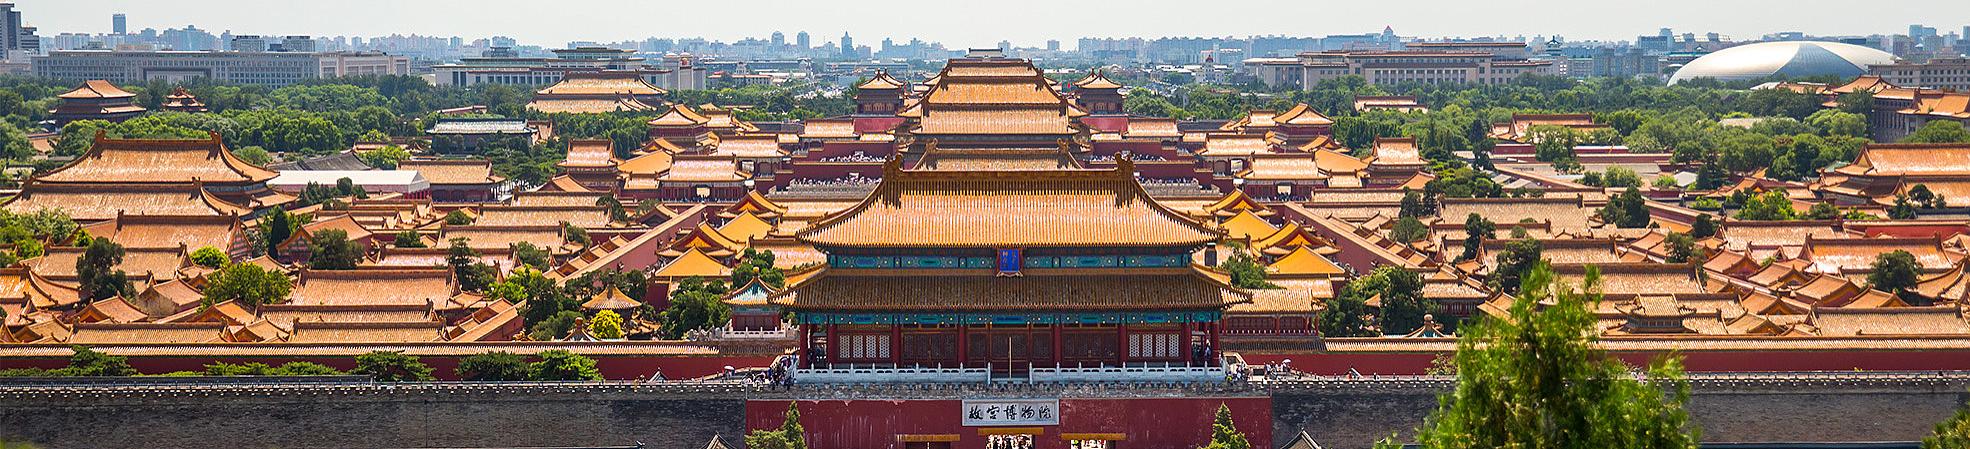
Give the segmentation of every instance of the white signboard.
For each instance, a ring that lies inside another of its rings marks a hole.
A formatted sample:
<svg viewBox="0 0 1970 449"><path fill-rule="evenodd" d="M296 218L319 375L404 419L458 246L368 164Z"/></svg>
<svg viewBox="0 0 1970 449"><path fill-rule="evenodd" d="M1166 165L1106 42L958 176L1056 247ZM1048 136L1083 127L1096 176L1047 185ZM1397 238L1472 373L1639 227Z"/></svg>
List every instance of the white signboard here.
<svg viewBox="0 0 1970 449"><path fill-rule="evenodd" d="M981 400L962 400L963 426L1048 426L1057 425L1059 421L1059 399L981 399Z"/></svg>

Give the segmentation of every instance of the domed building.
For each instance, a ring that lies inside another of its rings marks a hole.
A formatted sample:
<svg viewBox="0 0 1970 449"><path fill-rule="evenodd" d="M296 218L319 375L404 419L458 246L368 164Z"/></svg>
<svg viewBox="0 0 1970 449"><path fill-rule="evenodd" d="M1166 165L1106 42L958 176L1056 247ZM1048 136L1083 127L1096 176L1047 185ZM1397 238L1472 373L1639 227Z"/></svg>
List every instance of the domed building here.
<svg viewBox="0 0 1970 449"><path fill-rule="evenodd" d="M1722 81L1752 80L1778 75L1797 77L1832 75L1842 77L1852 77L1867 73L1868 66L1895 63L1893 54L1862 46L1831 42L1807 41L1757 43L1732 47L1703 56L1686 64L1670 78L1672 84L1691 79L1712 78Z"/></svg>

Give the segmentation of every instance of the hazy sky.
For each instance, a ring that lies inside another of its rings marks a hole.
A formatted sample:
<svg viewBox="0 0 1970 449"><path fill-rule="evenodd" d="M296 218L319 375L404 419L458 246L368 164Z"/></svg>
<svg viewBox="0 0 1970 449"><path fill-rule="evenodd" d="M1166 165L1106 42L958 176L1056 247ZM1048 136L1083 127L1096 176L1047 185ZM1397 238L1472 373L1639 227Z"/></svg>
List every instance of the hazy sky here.
<svg viewBox="0 0 1970 449"><path fill-rule="evenodd" d="M1403 36L1450 37L1557 34L1572 40L1629 40L1668 25L1681 32L1718 32L1744 40L1774 31L1799 31L1823 35L1900 34L1911 23L1923 23L1948 32L1970 24L1970 0L1617 0L1344 0L1145 0L1123 1L1067 0L932 1L882 0L781 1L777 0L312 0L13 0L28 24L40 27L43 37L63 32L105 33L111 30L111 12L127 13L131 31L198 25L215 33L379 36L397 33L477 38L504 34L527 44L558 46L575 39L606 42L653 37L701 37L727 41L784 31L790 42L798 30L812 33L815 45L836 40L846 30L862 45L875 45L885 38L938 40L953 48L991 46L1004 39L1020 46L1040 46L1048 39L1059 39L1070 49L1079 37L1305 35L1376 33L1386 24Z"/></svg>

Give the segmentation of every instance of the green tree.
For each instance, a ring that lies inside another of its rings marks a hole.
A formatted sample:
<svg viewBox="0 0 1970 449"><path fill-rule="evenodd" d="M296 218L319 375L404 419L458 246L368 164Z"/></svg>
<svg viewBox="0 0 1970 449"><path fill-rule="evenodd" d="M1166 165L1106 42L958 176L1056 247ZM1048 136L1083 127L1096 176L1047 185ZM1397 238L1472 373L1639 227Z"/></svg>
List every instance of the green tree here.
<svg viewBox="0 0 1970 449"><path fill-rule="evenodd" d="M1200 449L1251 449L1252 446L1244 434L1236 429L1230 411L1227 406L1220 404L1212 424L1212 436L1209 444L1201 447Z"/></svg>
<svg viewBox="0 0 1970 449"><path fill-rule="evenodd" d="M284 209L276 208L264 218L261 233L264 238L263 244L267 255L278 255L280 251L279 245L285 242L298 230L299 224Z"/></svg>
<svg viewBox="0 0 1970 449"><path fill-rule="evenodd" d="M1585 136L1575 129L1556 125L1536 125L1527 130L1528 140L1534 143L1537 160L1547 162L1569 160L1577 160L1573 149L1582 143Z"/></svg>
<svg viewBox="0 0 1970 449"><path fill-rule="evenodd" d="M557 349L539 352L539 360L529 364L529 379L537 381L591 381L602 380L597 367L597 363L594 359L567 351Z"/></svg>
<svg viewBox="0 0 1970 449"><path fill-rule="evenodd" d="M1872 266L1873 271L1867 277L1870 288L1896 294L1906 300L1917 303L1928 303L1909 290L1916 286L1921 276L1921 267L1912 254L1904 250L1895 251L1878 255Z"/></svg>
<svg viewBox="0 0 1970 449"><path fill-rule="evenodd" d="M354 269L363 257L363 251L347 238L347 233L339 229L324 229L312 234L309 243L312 254L309 264L312 268L327 270L349 270Z"/></svg>
<svg viewBox="0 0 1970 449"><path fill-rule="evenodd" d="M1949 120L1938 120L1929 122L1901 140L1904 143L1970 143L1970 129L1966 129L1963 123Z"/></svg>
<svg viewBox="0 0 1970 449"><path fill-rule="evenodd" d="M1710 214L1699 214L1692 225L1690 234L1692 238L1701 239L1708 238L1717 234L1717 224Z"/></svg>
<svg viewBox="0 0 1970 449"><path fill-rule="evenodd" d="M202 303L207 306L227 301L233 301L248 307L285 302L292 290L293 284L287 274L280 271L265 269L258 265L242 263L226 265L210 275L206 286L202 292Z"/></svg>
<svg viewBox="0 0 1970 449"><path fill-rule="evenodd" d="M1597 214L1606 222L1615 225L1620 228L1643 228L1649 225L1651 217L1645 206L1646 201L1636 187L1630 187L1610 200Z"/></svg>
<svg viewBox="0 0 1970 449"><path fill-rule="evenodd" d="M1958 409L1954 416L1949 419L1937 424L1932 435L1924 438L1922 444L1922 449L1970 449L1970 403Z"/></svg>
<svg viewBox="0 0 1970 449"><path fill-rule="evenodd" d="M1492 288L1508 294L1516 294L1522 282L1521 278L1540 263L1542 259L1543 245L1540 241L1529 238L1522 238L1507 243L1506 248L1496 255L1492 275L1489 281Z"/></svg>
<svg viewBox="0 0 1970 449"><path fill-rule="evenodd" d="M1736 218L1742 220L1792 220L1797 218L1797 211L1793 207L1786 191L1782 189L1775 189L1748 198L1737 212Z"/></svg>
<svg viewBox="0 0 1970 449"><path fill-rule="evenodd" d="M229 256L224 252L212 246L204 246L195 250L190 254L190 258L193 263L200 266L210 268L218 268L230 262Z"/></svg>
<svg viewBox="0 0 1970 449"><path fill-rule="evenodd" d="M77 259L75 268L79 284L78 289L83 299L87 301L96 301L118 296L131 297L135 293L126 273L117 268L124 260L125 251L123 247L105 238L97 238L92 240L82 257Z"/></svg>
<svg viewBox="0 0 1970 449"><path fill-rule="evenodd" d="M1279 287L1267 281L1268 275L1264 266L1260 264L1252 257L1241 250L1233 250L1232 255L1220 264L1217 268L1231 275L1233 285L1238 288L1245 289L1274 289Z"/></svg>
<svg viewBox="0 0 1970 449"><path fill-rule="evenodd" d="M529 378L529 365L524 356L504 351L493 351L460 358L455 374L462 380L473 381L523 381Z"/></svg>
<svg viewBox="0 0 1970 449"><path fill-rule="evenodd" d="M543 271L549 269L550 255L547 251L536 246L530 242L522 241L510 244L510 250L514 260L524 266Z"/></svg>
<svg viewBox="0 0 1970 449"><path fill-rule="evenodd" d="M1434 312L1434 305L1426 301L1422 294L1423 280L1417 272L1393 266L1383 266L1377 268L1368 275L1350 282L1344 290L1343 295L1353 290L1356 295L1368 297L1379 296L1381 305L1378 315L1380 333L1389 334L1407 334L1422 325L1424 315Z"/></svg>
<svg viewBox="0 0 1970 449"><path fill-rule="evenodd" d="M418 357L407 355L400 351L383 351L379 350L356 356L356 367L350 374L367 375L380 382L428 381L433 379L431 368L420 361Z"/></svg>
<svg viewBox="0 0 1970 449"><path fill-rule="evenodd" d="M1641 185L1641 180L1639 174L1632 170L1624 167L1616 166L1607 168L1603 181L1606 187L1637 187Z"/></svg>
<svg viewBox="0 0 1970 449"><path fill-rule="evenodd" d="M707 282L697 277L683 279L672 293L670 305L659 315L663 333L670 339L679 339L692 330L717 328L730 321L731 308L720 300L727 291L727 287L723 282L715 280Z"/></svg>
<svg viewBox="0 0 1970 449"><path fill-rule="evenodd" d="M1813 128L1821 135L1840 135L1858 137L1867 137L1868 131L1866 116L1862 114L1847 112L1836 109L1823 109L1808 116L1805 122L1809 126Z"/></svg>
<svg viewBox="0 0 1970 449"><path fill-rule="evenodd" d="M447 213L443 220L446 225L456 226L469 225L476 221L473 217L462 210L454 210Z"/></svg>
<svg viewBox="0 0 1970 449"><path fill-rule="evenodd" d="M614 311L610 310L604 310L597 313L592 319L590 328L594 335L599 338L610 339L622 338L624 333L623 324L623 317Z"/></svg>
<svg viewBox="0 0 1970 449"><path fill-rule="evenodd" d="M79 345L70 345L72 353L68 367L58 371L61 375L70 376L133 376L139 374L127 361L127 357L110 355Z"/></svg>
<svg viewBox="0 0 1970 449"><path fill-rule="evenodd" d="M1402 216L1391 230L1391 238L1398 242L1406 243L1418 241L1428 237L1430 229L1414 216Z"/></svg>
<svg viewBox="0 0 1970 449"><path fill-rule="evenodd" d="M1483 240L1495 238L1496 227L1493 222L1476 213L1472 213L1467 216L1464 225L1466 236L1463 242L1463 250L1457 260L1460 261L1476 259L1481 252Z"/></svg>
<svg viewBox="0 0 1970 449"><path fill-rule="evenodd" d="M1596 319L1589 305L1598 301L1598 270L1590 269L1580 290L1554 284L1551 269L1541 261L1523 275L1523 282L1507 318L1482 320L1462 329L1453 361L1457 379L1455 391L1445 394L1417 432L1417 443L1427 449L1526 448L1696 448L1699 434L1684 408L1691 394L1678 357L1672 356L1653 362L1639 381L1626 365L1597 346Z"/></svg>
<svg viewBox="0 0 1970 449"><path fill-rule="evenodd" d="M795 403L790 403L781 427L770 430L755 430L747 434L744 438L745 447L752 449L806 449L805 433L804 428L800 422L800 416Z"/></svg>
<svg viewBox="0 0 1970 449"><path fill-rule="evenodd" d="M783 270L775 267L776 261L775 254L771 251L762 251L746 248L739 258L739 263L733 269L729 279L729 285L735 288L743 286L754 279L758 279L768 287L776 289L784 287L785 281L785 274Z"/></svg>
<svg viewBox="0 0 1970 449"><path fill-rule="evenodd" d="M577 322L584 319L581 312L573 310L560 310L547 318L532 325L529 329L528 337L535 341L555 341L567 337L575 326ZM538 301L530 301L529 304L533 304Z"/></svg>
<svg viewBox="0 0 1970 449"><path fill-rule="evenodd" d="M257 146L246 146L231 150L233 154L242 160L254 165L263 166L269 165L274 161L273 157L268 151L261 147Z"/></svg>
<svg viewBox="0 0 1970 449"><path fill-rule="evenodd" d="M408 151L398 145L388 145L378 149L358 153L358 158L365 164L381 170L393 170L399 167L402 161L410 159L411 155Z"/></svg>
<svg viewBox="0 0 1970 449"><path fill-rule="evenodd" d="M1917 218L1918 214L1917 209L1915 205L1907 195L1897 195L1894 200L1893 204L1888 210L1889 218L1901 220Z"/></svg>
<svg viewBox="0 0 1970 449"><path fill-rule="evenodd" d="M405 230L394 235L392 245L397 248L425 248L427 246L420 234L413 230Z"/></svg>
<svg viewBox="0 0 1970 449"><path fill-rule="evenodd" d="M1672 263L1686 263L1698 257L1698 248L1690 235L1678 232L1671 232L1666 236L1665 240L1669 247L1665 262Z"/></svg>
<svg viewBox="0 0 1970 449"><path fill-rule="evenodd" d="M494 282L497 272L496 268L479 260L480 253L469 246L465 238L454 238L449 241L447 260L448 267L452 269L461 289L468 291L477 292L485 290Z"/></svg>

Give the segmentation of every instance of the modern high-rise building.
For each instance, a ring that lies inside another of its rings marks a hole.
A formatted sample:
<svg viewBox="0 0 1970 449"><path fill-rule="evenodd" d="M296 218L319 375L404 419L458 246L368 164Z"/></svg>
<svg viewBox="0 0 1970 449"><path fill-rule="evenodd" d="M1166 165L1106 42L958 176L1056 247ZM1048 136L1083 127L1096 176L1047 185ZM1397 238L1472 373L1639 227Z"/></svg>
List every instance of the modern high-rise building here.
<svg viewBox="0 0 1970 449"><path fill-rule="evenodd" d="M797 33L796 38L796 43L799 48L804 49L808 49L812 48L811 42L811 38L808 32L802 31ZM1970 28L1966 28L1966 30L1970 30Z"/></svg>
<svg viewBox="0 0 1970 449"><path fill-rule="evenodd" d="M853 42L853 38L845 31L841 39L841 48L843 56L852 58L857 56L856 48Z"/></svg>
<svg viewBox="0 0 1970 449"><path fill-rule="evenodd" d="M123 35L127 34L127 24L126 15L122 13L115 13L112 17L112 32L116 35Z"/></svg>
<svg viewBox="0 0 1970 449"><path fill-rule="evenodd" d="M773 47L782 47L787 43L783 32L776 31L771 34L770 41Z"/></svg>
<svg viewBox="0 0 1970 449"><path fill-rule="evenodd" d="M262 36L256 35L234 35L229 43L228 49L237 52L263 52L267 51L269 45L267 39Z"/></svg>
<svg viewBox="0 0 1970 449"><path fill-rule="evenodd" d="M360 75L408 75L409 58L379 53L220 52L74 50L53 52L33 59L34 75L70 81L101 79L117 84L141 83L153 80L176 82L197 78L207 78L230 83L275 86L291 85L308 79Z"/></svg>
<svg viewBox="0 0 1970 449"><path fill-rule="evenodd" d="M10 52L21 49L20 38L22 25L21 12L14 10L14 3L0 3L0 53Z"/></svg>

